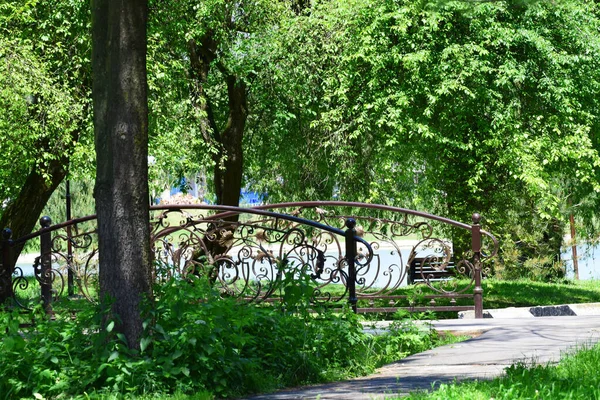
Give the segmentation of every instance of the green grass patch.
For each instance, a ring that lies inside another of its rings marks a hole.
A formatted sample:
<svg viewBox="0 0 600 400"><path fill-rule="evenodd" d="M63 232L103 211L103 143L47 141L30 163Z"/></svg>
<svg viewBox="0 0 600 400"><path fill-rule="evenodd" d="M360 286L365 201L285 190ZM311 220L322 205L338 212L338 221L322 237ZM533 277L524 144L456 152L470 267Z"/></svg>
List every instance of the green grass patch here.
<svg viewBox="0 0 600 400"><path fill-rule="evenodd" d="M556 365L529 365L519 364L509 367L506 371L506 375L490 381L475 381L456 384L443 384L436 390L430 393L414 393L407 399L420 400L491 400L560 399L587 400L600 398L600 376L597 372L600 361L600 345L595 345L594 347L583 349L578 352L567 355Z"/></svg>
<svg viewBox="0 0 600 400"><path fill-rule="evenodd" d="M577 281L566 281L563 283L545 283L526 280L506 281L491 279L485 279L482 284L484 291L484 308L526 307L531 306L600 302L600 282L595 280Z"/></svg>
<svg viewBox="0 0 600 400"><path fill-rule="evenodd" d="M595 280L575 281L566 280L561 283L544 283L526 279L514 280L500 280L489 278L482 281L484 309L494 309L512 307L525 307L600 302L600 282ZM409 301L416 305L427 305L429 300L424 296L436 293L424 285L412 285L395 290L392 295L407 296L407 301L397 301L396 306L406 307ZM456 312L437 312L436 317L441 319L448 318L456 318ZM473 298L456 298L456 305L473 305ZM369 319L391 319L392 314L369 315ZM450 305L450 299L436 299L436 306ZM457 288L462 288L468 285L469 281L460 279L457 283ZM375 306L390 306L385 300L375 301ZM464 292L468 294L473 292L472 288Z"/></svg>

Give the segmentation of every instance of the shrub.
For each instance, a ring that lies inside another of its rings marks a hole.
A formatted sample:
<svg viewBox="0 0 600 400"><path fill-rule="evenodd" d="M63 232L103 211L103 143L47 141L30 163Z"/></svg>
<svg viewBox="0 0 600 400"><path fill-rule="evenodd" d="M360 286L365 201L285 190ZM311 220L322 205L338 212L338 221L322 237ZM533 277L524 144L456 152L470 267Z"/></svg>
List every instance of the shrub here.
<svg viewBox="0 0 600 400"><path fill-rule="evenodd" d="M436 339L431 330L417 327L406 320L395 323L389 334L375 337L364 333L358 316L347 310L337 313L326 311L311 313L308 308L309 290L291 290L293 302L278 305L242 304L237 300L222 297L203 279L195 277L188 280L172 279L155 289L156 299L144 312L149 316L139 351L129 349L122 334L116 333L114 321L101 327L103 313L100 308L91 306L78 314L76 319L59 317L55 320L45 320L40 310L36 310L37 325L26 328L18 327L23 315L17 312L0 314L0 329L7 331L0 343L0 398L30 398L34 396L52 398L146 395L159 393L172 394L211 393L220 398L273 390L279 387L332 380L371 372L378 366L432 346ZM295 285L294 280L290 279L284 284Z"/></svg>

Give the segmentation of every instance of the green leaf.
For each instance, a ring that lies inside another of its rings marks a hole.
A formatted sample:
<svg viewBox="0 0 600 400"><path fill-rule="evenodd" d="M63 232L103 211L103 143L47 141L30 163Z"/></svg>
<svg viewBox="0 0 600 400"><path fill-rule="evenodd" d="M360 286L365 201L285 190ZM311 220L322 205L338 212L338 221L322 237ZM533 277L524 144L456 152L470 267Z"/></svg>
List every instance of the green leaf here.
<svg viewBox="0 0 600 400"><path fill-rule="evenodd" d="M117 351L113 351L110 355L107 361L108 362L110 362L118 358L119 356L119 352Z"/></svg>
<svg viewBox="0 0 600 400"><path fill-rule="evenodd" d="M140 342L140 348L141 352L144 352L147 347L149 346L152 341L152 339L147 337L146 338L142 338Z"/></svg>
<svg viewBox="0 0 600 400"><path fill-rule="evenodd" d="M114 330L115 323L114 321L110 321L106 328L107 333L108 332L112 332L113 328Z"/></svg>
<svg viewBox="0 0 600 400"><path fill-rule="evenodd" d="M120 333L117 333L117 338L122 342L127 345L127 340L124 334Z"/></svg>

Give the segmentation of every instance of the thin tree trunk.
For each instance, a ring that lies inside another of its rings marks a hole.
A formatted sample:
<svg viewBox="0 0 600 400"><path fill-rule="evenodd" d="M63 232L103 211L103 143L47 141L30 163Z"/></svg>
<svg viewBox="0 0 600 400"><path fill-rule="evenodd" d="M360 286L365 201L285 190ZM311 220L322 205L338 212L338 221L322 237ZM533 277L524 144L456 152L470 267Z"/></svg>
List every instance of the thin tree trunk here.
<svg viewBox="0 0 600 400"><path fill-rule="evenodd" d="M93 79L94 126L96 140L97 172L95 194L98 219L100 296L102 301L111 301L111 309L116 319L118 330L124 334L130 347L139 348L143 320L140 311L141 301L146 297L151 297L151 284L147 154L148 150L148 120L146 62L146 44L147 0L94 0L92 10L93 51L92 57Z"/></svg>
<svg viewBox="0 0 600 400"><path fill-rule="evenodd" d="M227 122L222 132L218 128L215 120L211 102L205 89L212 65L216 58L217 42L213 39L213 34L209 31L198 41L190 40L188 44L192 79L194 83L192 89L192 99L196 107L201 111L200 128L205 141L216 148L212 155L214 166L214 188L217 199L217 204L223 205L238 206L240 197L243 171L243 135L248 112L247 105L247 89L245 83L234 75L229 73L223 65L217 64L221 73L226 79L228 95L228 106L229 110ZM234 231L238 216L234 215L227 218L225 224L217 226L215 232L207 237L206 244L208 255L199 250L195 257L201 259L204 255L209 257L209 263L219 265L219 257L227 251L227 246L221 243L221 234ZM216 281L220 268L214 268L208 279L212 282Z"/></svg>
<svg viewBox="0 0 600 400"><path fill-rule="evenodd" d="M47 181L34 166L30 172L19 194L15 200L11 202L3 213L0 219L0 229L9 228L12 230L12 238L17 239L32 232L36 227L38 219L50 197L59 185L66 175L66 160L62 159L52 160L48 166L47 173L51 178ZM0 265L0 304L3 303L12 296L11 276L17 260L22 250L23 244L12 248L12 259L9 265Z"/></svg>
<svg viewBox="0 0 600 400"><path fill-rule="evenodd" d="M243 135L248 114L247 97L247 88L244 82L226 69L223 65L217 64L221 73L225 78L227 86L229 112L227 122L222 132L218 129L214 116L210 100L204 88L211 70L211 66L216 58L217 43L214 39L211 30L198 41L190 40L188 45L191 67L191 72L194 83L192 90L192 97L195 105L201 112L200 129L206 142L214 146L217 150L213 153L214 169L214 187L217 199L217 204L225 205L238 206L240 197L243 172Z"/></svg>
<svg viewBox="0 0 600 400"><path fill-rule="evenodd" d="M579 280L578 256L577 251L576 231L575 226L574 216L572 211L569 216L570 228L571 239L572 245L572 257L574 270L575 280ZM572 206L571 202L569 200L569 205Z"/></svg>

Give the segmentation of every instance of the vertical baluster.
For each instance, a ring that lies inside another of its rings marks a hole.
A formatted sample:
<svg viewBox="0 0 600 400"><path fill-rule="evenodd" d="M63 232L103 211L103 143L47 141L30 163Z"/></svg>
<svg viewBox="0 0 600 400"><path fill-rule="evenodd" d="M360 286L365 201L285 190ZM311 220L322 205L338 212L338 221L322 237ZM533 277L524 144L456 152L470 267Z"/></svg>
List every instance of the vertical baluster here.
<svg viewBox="0 0 600 400"><path fill-rule="evenodd" d="M41 295L44 309L47 314L52 314L52 282L51 259L51 233L48 229L52 222L49 216L45 216L40 219L40 223L42 230L46 229L47 231L43 232L40 237L41 274L40 278L41 288Z"/></svg>
<svg viewBox="0 0 600 400"><path fill-rule="evenodd" d="M68 296L74 296L74 282L73 261L72 233L72 226L68 225L66 228L67 238L67 260L68 270L67 274L68 282ZM71 208L71 201L70 180L66 180L66 218L68 222L72 219Z"/></svg>
<svg viewBox="0 0 600 400"><path fill-rule="evenodd" d="M11 239L12 231L6 227L2 232L2 269L0 269L0 304L4 304L6 301L14 296L12 284L13 263L12 256L12 241Z"/></svg>
<svg viewBox="0 0 600 400"><path fill-rule="evenodd" d="M349 294L349 303L352 309L356 313L357 311L356 282L356 268L355 263L357 251L357 247L355 239L355 230L356 222L353 218L348 218L345 224L348 229L345 232L346 258L348 269L348 277L347 286Z"/></svg>
<svg viewBox="0 0 600 400"><path fill-rule="evenodd" d="M481 286L482 271L481 258L481 229L480 224L481 217L478 213L474 213L472 217L473 224L472 225L472 243L474 275L475 286L474 291L475 318L483 318L483 290Z"/></svg>

